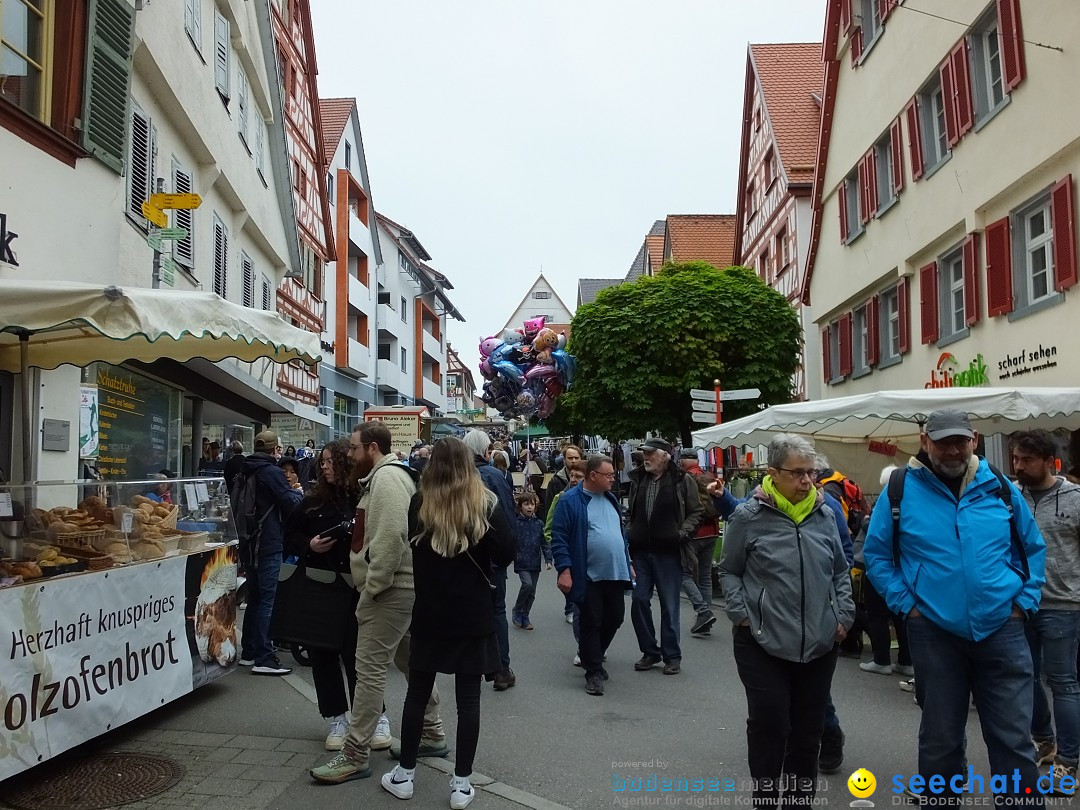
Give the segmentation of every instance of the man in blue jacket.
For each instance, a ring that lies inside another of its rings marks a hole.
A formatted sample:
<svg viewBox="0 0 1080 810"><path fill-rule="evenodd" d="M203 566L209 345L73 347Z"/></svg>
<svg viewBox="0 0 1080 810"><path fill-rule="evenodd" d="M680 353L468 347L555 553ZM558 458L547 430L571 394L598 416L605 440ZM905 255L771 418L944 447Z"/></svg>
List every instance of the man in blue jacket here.
<svg viewBox="0 0 1080 810"><path fill-rule="evenodd" d="M614 464L608 456L592 454L586 461L585 481L563 493L555 506L551 528L551 547L558 578L557 586L580 609L580 631L579 654L585 673L587 694L599 696L604 694L604 681L608 676L603 666L603 656L623 621L625 613L624 593L631 585L632 572L627 543L621 527L621 511L618 501L610 492L615 479Z"/></svg>
<svg viewBox="0 0 1080 810"><path fill-rule="evenodd" d="M875 504L864 548L868 577L893 612L906 616L910 651L919 682L925 685L919 742L919 773L930 784L931 777L943 776L946 795L960 791L967 776L953 781L954 775L965 774L965 730L971 696L978 711L992 774L1006 776L1008 789L1032 805L1042 806L1034 748L1030 733L1033 705L1033 667L1024 624L1038 610L1044 577L1045 545L1024 499L1010 482L1012 518L1001 496L1001 483L986 461L973 454L978 439L965 412L944 408L929 415L921 441L922 450L908 465L900 512L898 565L894 562L893 519L889 498L884 493ZM1014 521L1020 547L1013 541L1010 520ZM1018 772L1020 786L1012 779Z"/></svg>

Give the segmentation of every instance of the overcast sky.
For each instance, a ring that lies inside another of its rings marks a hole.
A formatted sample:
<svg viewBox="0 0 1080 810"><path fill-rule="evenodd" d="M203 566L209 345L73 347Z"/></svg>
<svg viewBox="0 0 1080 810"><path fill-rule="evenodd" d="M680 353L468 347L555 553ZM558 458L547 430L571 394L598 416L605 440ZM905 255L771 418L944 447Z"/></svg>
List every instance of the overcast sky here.
<svg viewBox="0 0 1080 810"><path fill-rule="evenodd" d="M624 277L651 223L671 213L734 213L746 53L748 42L804 42L821 40L826 0L530 0L312 0L320 96L357 98L375 208L414 231L456 288L449 295L468 322L451 324L448 336L469 366L477 366L477 340L501 328L541 270L573 311L579 277Z"/></svg>

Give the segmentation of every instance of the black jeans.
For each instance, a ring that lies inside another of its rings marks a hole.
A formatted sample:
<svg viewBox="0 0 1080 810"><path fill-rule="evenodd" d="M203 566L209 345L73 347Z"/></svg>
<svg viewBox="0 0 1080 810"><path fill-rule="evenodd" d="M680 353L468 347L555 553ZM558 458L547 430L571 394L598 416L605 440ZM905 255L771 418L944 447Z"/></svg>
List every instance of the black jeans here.
<svg viewBox="0 0 1080 810"><path fill-rule="evenodd" d="M482 676L458 673L455 678L457 713L457 725L455 775L465 777L471 775L480 732L480 701ZM408 769L415 768L422 732L425 710L435 682L436 673L411 669L401 722L401 744L400 767Z"/></svg>
<svg viewBox="0 0 1080 810"><path fill-rule="evenodd" d="M867 632L869 636L872 649L874 662L880 665L891 665L891 637L888 624L892 621L898 643L897 663L901 666L911 666L911 658L908 648L906 627L902 617L890 611L884 599L874 588L869 579L864 577L863 586Z"/></svg>
<svg viewBox="0 0 1080 810"><path fill-rule="evenodd" d="M734 633L734 654L740 678L746 691L748 709L747 730L749 771L754 782L753 799L755 808L775 808L795 805L815 796L818 771L818 757L831 681L837 657L837 649L807 663L789 661L770 655L754 640L748 627L736 627ZM783 786L783 804L779 798Z"/></svg>
<svg viewBox="0 0 1080 810"><path fill-rule="evenodd" d="M357 623L354 616L350 624L350 629L346 630L346 640L341 651L318 649L308 650L311 661L312 673L320 714L327 719L347 713L356 687L356 655Z"/></svg>
<svg viewBox="0 0 1080 810"><path fill-rule="evenodd" d="M586 677L600 674L604 654L624 620L625 610L625 583L620 581L587 581L584 600L580 603L580 631L579 654Z"/></svg>
<svg viewBox="0 0 1080 810"><path fill-rule="evenodd" d="M491 590L495 625L495 631L500 653L501 665L503 670L510 670L510 656L508 626L506 614L507 566L495 566L489 578L490 584L495 587Z"/></svg>

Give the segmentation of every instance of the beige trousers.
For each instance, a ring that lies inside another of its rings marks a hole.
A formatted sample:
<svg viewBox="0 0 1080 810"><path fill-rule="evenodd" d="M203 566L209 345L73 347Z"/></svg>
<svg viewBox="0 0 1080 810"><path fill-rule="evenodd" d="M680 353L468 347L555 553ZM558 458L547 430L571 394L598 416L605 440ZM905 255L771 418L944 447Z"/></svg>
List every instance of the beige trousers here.
<svg viewBox="0 0 1080 810"><path fill-rule="evenodd" d="M410 639L409 631L415 594L411 589L391 587L373 598L363 591L356 609L358 632L356 652L356 684L344 752L355 761L367 762L370 752L370 743L382 711L387 674L392 662L408 678ZM440 741L446 737L439 713L439 694L435 687L426 707L423 734L423 740Z"/></svg>

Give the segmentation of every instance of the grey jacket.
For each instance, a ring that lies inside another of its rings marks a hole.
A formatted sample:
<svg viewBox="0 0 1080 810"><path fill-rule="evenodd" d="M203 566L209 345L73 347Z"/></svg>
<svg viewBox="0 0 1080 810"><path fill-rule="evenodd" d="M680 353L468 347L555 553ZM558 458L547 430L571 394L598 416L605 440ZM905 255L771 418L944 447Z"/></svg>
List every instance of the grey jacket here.
<svg viewBox="0 0 1080 810"><path fill-rule="evenodd" d="M819 492L812 513L799 525L773 505L772 498L758 488L749 500L739 506L727 523L720 566L720 579L726 601L726 613L735 626L748 619L754 640L769 654L788 661L809 662L833 649L838 623L850 629L855 615L848 567L834 516Z"/></svg>
<svg viewBox="0 0 1080 810"><path fill-rule="evenodd" d="M1057 491L1043 497L1037 507L1027 487L1021 490L1046 544L1045 582L1042 588L1041 609L1054 610L1080 611L1080 486L1064 479Z"/></svg>

